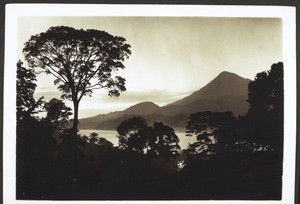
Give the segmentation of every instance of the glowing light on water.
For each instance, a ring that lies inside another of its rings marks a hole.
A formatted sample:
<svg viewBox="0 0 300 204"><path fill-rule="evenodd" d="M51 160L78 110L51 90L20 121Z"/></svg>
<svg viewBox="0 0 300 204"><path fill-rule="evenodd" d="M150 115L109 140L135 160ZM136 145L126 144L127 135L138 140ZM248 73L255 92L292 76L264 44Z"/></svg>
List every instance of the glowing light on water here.
<svg viewBox="0 0 300 204"><path fill-rule="evenodd" d="M100 137L104 138L113 143L114 146L118 146L118 142L117 133L115 130L94 130L82 129L84 130L79 130L79 134L89 136L91 132L96 132L99 136ZM179 138L179 144L182 150L183 149L187 149L188 145L193 143L196 142L196 137L194 136L190 137L185 135L185 132L177 131L176 130L176 134Z"/></svg>

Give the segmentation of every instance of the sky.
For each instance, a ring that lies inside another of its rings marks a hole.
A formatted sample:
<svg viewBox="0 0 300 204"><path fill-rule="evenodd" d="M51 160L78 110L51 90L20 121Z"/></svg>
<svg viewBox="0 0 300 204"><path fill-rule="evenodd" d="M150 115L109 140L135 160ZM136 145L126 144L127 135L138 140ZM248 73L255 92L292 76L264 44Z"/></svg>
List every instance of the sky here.
<svg viewBox="0 0 300 204"><path fill-rule="evenodd" d="M174 102L200 89L208 83L223 71L233 72L245 78L253 80L257 73L269 69L272 64L282 60L282 21L278 18L262 18L186 17L20 17L18 23L18 34L19 58L24 61L22 50L26 41L33 35L44 32L52 26L69 26L79 29L94 29L103 30L113 35L122 36L131 47L132 55L124 62L126 69L119 71L120 75L126 79L127 92L122 92L120 98L110 98L105 91L94 92L92 97L85 96L80 104L79 119L118 110L123 110L132 105L145 101L151 101L161 106ZM54 97L59 98L61 94L53 83L54 79L51 75L37 74L37 82L36 97L44 96L47 101ZM71 108L73 103L67 102Z"/></svg>

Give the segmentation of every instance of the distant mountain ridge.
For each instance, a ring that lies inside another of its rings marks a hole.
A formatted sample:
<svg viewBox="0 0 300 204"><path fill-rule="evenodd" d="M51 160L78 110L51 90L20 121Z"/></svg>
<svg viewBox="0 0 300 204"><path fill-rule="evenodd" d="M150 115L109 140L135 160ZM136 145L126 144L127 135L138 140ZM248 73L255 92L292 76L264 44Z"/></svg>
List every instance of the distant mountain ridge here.
<svg viewBox="0 0 300 204"><path fill-rule="evenodd" d="M222 112L231 111L236 115L244 115L248 109L248 104L246 101L248 93L248 85L250 80L239 76L236 74L224 71L205 86L190 95L168 105L161 107L154 103L149 101L136 104L122 111L118 111L106 114L103 114L88 118L80 119L79 124L79 129L114 129L125 119L135 115L139 115L145 118L150 123L157 121L163 122L171 126L176 129L183 129L185 126L188 118L191 113L206 111Z"/></svg>

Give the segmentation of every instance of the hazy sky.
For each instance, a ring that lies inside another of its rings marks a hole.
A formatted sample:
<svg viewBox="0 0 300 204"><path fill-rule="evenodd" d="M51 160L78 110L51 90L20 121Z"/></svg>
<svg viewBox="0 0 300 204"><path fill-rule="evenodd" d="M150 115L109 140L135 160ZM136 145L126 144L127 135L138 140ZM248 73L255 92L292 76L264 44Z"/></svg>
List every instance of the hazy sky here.
<svg viewBox="0 0 300 204"><path fill-rule="evenodd" d="M214 18L192 17L65 17L21 17L19 21L19 56L23 61L21 51L25 42L33 35L44 32L51 26L69 26L79 29L97 29L106 31L113 35L125 37L131 46L132 54L125 64L127 68L119 73L126 78L126 90L118 99L108 97L106 92L95 92L92 97L86 97L80 104L80 118L123 109L140 102L151 101L163 105L173 102L201 88L223 71L233 72L245 78L254 79L256 73L269 69L272 64L282 60L282 25L281 19L269 18ZM51 75L38 74L36 97L43 96L48 100L54 97L59 98L60 93L53 84L54 79Z"/></svg>

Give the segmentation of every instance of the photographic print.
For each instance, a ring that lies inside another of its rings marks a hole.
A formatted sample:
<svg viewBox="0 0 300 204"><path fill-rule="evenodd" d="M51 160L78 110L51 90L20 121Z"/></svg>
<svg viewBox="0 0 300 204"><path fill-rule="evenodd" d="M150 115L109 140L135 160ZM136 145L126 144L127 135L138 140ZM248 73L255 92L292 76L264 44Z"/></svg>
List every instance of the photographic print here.
<svg viewBox="0 0 300 204"><path fill-rule="evenodd" d="M53 5L57 10L52 13L35 5L32 13L27 11L15 12L28 9L24 6L10 7L7 23L15 30L9 40L14 42L11 49L14 53L6 52L10 67L4 68L11 73L5 79L11 79L13 94L9 94L12 126L8 130L15 135L8 140L15 153L9 157L15 161L11 168L13 190L7 198L16 201L107 200L112 201L144 200L227 201L280 202L293 200L293 194L287 194L294 185L295 132L295 101L288 102L290 110L286 109L287 98L293 100L295 91L295 45L289 41L295 37L293 21L293 9L283 8L245 8L231 7L232 14L223 7L180 6L176 7L169 6L119 6L97 5L101 15L89 6L84 7L76 14L78 7Z"/></svg>

